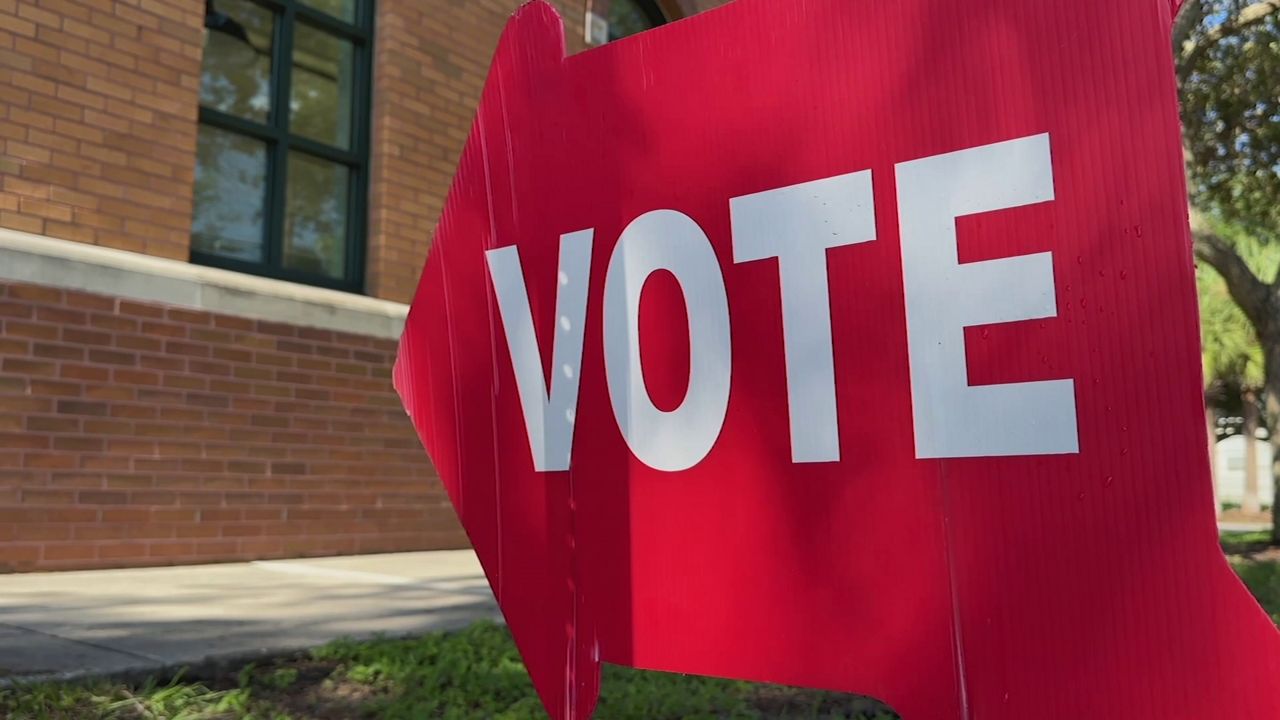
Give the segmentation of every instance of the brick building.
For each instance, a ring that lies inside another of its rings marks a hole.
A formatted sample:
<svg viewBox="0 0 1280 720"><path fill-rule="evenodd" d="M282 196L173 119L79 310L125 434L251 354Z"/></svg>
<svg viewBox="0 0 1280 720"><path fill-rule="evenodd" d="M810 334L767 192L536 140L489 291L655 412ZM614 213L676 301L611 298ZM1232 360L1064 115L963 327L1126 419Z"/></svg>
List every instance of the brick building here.
<svg viewBox="0 0 1280 720"><path fill-rule="evenodd" d="M467 542L389 383L396 340L499 33L518 0L0 0L0 571L84 568L459 547ZM558 0L571 53L721 3L707 0Z"/></svg>

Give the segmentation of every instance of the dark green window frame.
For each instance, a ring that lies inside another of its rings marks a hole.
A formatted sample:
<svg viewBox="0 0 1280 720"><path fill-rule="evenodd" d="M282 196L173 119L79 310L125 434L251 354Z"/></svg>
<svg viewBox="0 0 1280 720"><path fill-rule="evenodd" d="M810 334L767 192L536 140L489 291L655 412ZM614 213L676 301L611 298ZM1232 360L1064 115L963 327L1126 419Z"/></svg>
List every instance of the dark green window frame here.
<svg viewBox="0 0 1280 720"><path fill-rule="evenodd" d="M250 0L275 15L271 56L270 89L271 107L265 124L200 105L198 123L265 142L267 147L263 232L263 260L249 261L191 249L191 262L284 280L357 293L364 291L364 279L368 210L369 152L374 0L355 0L354 20L350 23L311 7L299 0ZM296 151L348 167L347 212L343 278L336 278L286 267L282 261L289 151ZM352 42L353 69L351 150L345 150L288 132L294 33L299 22ZM206 26L211 22L207 13Z"/></svg>

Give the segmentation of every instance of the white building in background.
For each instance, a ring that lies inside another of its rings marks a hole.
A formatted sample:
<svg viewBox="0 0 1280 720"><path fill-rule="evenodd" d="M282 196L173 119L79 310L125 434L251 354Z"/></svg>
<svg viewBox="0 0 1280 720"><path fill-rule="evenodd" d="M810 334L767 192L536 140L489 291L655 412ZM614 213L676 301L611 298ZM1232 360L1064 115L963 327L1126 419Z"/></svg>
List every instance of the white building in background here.
<svg viewBox="0 0 1280 720"><path fill-rule="evenodd" d="M1247 440L1244 435L1236 434L1217 442L1214 472L1219 504L1242 505L1245 493L1245 452ZM1272 450L1267 440L1255 439L1256 449L1258 488L1260 502L1264 506L1272 505L1275 494L1275 489L1272 474Z"/></svg>

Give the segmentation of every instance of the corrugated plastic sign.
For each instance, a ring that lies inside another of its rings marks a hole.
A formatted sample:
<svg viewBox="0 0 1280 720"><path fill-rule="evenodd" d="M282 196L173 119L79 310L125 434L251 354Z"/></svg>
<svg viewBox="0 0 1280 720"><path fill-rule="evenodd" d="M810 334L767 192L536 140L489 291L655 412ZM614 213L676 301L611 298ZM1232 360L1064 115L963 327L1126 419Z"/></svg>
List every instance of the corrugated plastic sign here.
<svg viewBox="0 0 1280 720"><path fill-rule="evenodd" d="M600 662L873 694L910 719L1061 719L1280 718L1280 634L1229 569L1218 547L1204 433L1196 300L1170 42L1172 9L1168 0L790 0L744 0L574 57L565 57L562 22L544 1L522 6L504 32L405 330L395 382L473 543L543 701L553 718L588 718L596 704Z"/></svg>

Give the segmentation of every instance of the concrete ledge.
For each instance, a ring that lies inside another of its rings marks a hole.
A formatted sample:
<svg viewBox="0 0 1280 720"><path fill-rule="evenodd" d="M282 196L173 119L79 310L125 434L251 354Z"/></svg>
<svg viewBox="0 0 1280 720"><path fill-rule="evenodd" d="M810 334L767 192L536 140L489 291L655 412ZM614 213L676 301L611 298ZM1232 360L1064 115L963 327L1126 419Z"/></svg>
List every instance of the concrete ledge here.
<svg viewBox="0 0 1280 720"><path fill-rule="evenodd" d="M141 301L195 308L210 312L383 338L399 338L409 306L400 303L255 276L0 228L0 280L37 284Z"/></svg>

